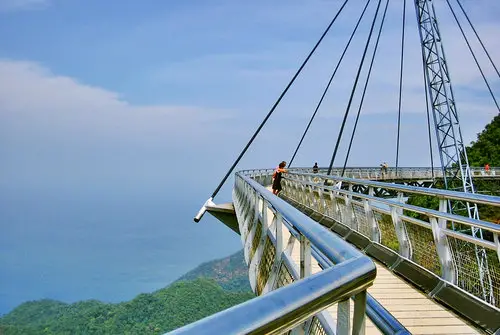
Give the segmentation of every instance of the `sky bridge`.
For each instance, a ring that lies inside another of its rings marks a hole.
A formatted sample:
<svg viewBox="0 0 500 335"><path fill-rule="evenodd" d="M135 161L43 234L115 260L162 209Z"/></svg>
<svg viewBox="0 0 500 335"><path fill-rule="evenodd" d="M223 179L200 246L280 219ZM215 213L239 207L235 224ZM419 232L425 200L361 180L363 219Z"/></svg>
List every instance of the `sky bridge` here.
<svg viewBox="0 0 500 335"><path fill-rule="evenodd" d="M176 330L174 334L493 334L500 335L500 224L481 218L480 211L500 209L500 196L493 194L480 194L473 185L480 180L494 182L500 178L500 168L489 166L488 162L494 155L484 150L480 163L484 168L471 168L459 120L458 109L433 0L414 0L421 51L422 74L427 122L430 168L408 168L401 165L400 152L413 152L414 147L403 149L400 140L402 133L403 87L407 1L402 1L402 16L399 70L397 120L395 160L390 167L347 168L360 116L367 107L364 102L386 17L389 1L366 2L341 56L288 163L288 171L282 170L285 161L277 168L236 171L231 203L216 205L214 199L309 61L349 1L342 1L334 17L219 184L194 219L197 223L207 211L240 235L252 288L259 297ZM295 167L297 154L325 98L364 15L372 11L367 37L348 98L335 104L347 103L328 167L316 170ZM444 0L441 5L446 3L475 62L496 108L500 112L494 90L487 78L463 27L467 22L499 78L500 74L460 1ZM269 190L275 170L282 179L279 196ZM351 136L343 135L349 118L352 122ZM346 150L343 162L338 163L342 142ZM435 168L434 158L437 154L440 168Z"/></svg>
<svg viewBox="0 0 500 335"><path fill-rule="evenodd" d="M240 234L248 266L251 286L259 298L253 304L244 304L180 329L174 333L184 334L213 333L269 333L260 329L259 321L277 333L290 329L292 333L321 334L363 333L368 334L498 334L500 327L500 245L498 241L500 226L488 222L451 214L445 211L407 205L404 200L413 195L432 195L439 199L442 209L449 200L466 200L472 203L500 208L500 197L443 190L385 182L383 178L396 179L390 172L382 174L379 168L349 168L346 175L358 178L312 173L311 169L290 169L284 180L284 187L279 199L270 192L273 169L242 171L237 173L233 195L233 203L221 205L206 203L205 209ZM364 291L348 299L332 300L318 308L319 302L311 303L306 300L312 296L319 300L321 289L309 283L307 279L337 268L343 278L347 277ZM354 279L355 270L349 272L339 266L352 259L369 258L376 276L366 280ZM405 182L410 179L423 180L431 177L431 168L401 168L399 172ZM481 284L481 274L475 258L477 248L484 249L488 256L488 287ZM453 224L480 227L488 237L484 239L451 229ZM297 301L291 302L270 293L280 291L293 283L299 291ZM489 170L489 178L500 178L500 167ZM245 319L257 309L262 312L261 319ZM294 314L293 322L289 320L279 312ZM474 174L485 176L480 169L473 169ZM231 313L241 313L242 321ZM278 309L267 313L267 307Z"/></svg>

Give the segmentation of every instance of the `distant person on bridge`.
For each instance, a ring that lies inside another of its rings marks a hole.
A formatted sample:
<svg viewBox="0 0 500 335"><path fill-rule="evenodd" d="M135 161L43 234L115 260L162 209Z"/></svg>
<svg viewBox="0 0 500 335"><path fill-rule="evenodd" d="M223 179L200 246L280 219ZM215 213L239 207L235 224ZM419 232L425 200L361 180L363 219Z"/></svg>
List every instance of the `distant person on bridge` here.
<svg viewBox="0 0 500 335"><path fill-rule="evenodd" d="M319 171L318 163L316 161L313 167L313 173L318 173Z"/></svg>
<svg viewBox="0 0 500 335"><path fill-rule="evenodd" d="M488 163L487 164L486 162L484 169L487 175L488 173L489 175L490 167Z"/></svg>
<svg viewBox="0 0 500 335"><path fill-rule="evenodd" d="M383 162L383 164L380 164L381 168L381 172L382 174L386 174L388 170L388 166L387 162Z"/></svg>
<svg viewBox="0 0 500 335"><path fill-rule="evenodd" d="M286 173L289 172L285 169L286 163L285 161L282 161L279 165L277 169L275 171L273 175L273 182L272 186L273 194L277 196L282 189L281 182L282 177L282 173Z"/></svg>

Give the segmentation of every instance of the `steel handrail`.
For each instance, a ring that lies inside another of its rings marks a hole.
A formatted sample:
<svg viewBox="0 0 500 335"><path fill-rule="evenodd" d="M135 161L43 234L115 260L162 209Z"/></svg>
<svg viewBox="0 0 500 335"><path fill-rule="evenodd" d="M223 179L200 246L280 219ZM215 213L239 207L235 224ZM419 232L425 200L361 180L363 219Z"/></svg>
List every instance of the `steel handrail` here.
<svg viewBox="0 0 500 335"><path fill-rule="evenodd" d="M309 173L305 173L289 172L288 175L299 175L340 182L338 181L359 185L378 187L396 191L413 193L423 195L435 196L449 200L455 200L473 202L478 204L497 205L500 203L500 197L474 193L467 193L456 191L428 188L413 186L408 186L399 184L387 183L376 181L366 180L328 175Z"/></svg>
<svg viewBox="0 0 500 335"><path fill-rule="evenodd" d="M309 318L339 301L345 300L367 289L372 283L375 278L376 272L372 261L367 257L362 256L350 259L338 265L258 297L168 333L172 335L209 334L279 334L297 326Z"/></svg>
<svg viewBox="0 0 500 335"><path fill-rule="evenodd" d="M283 219L287 221L293 227L304 236L313 244L330 260L335 264L340 263L351 258L360 257L367 257L353 246L341 238L326 229L288 203L282 199L275 196L263 186L253 179L237 171L236 176L241 178L247 183L264 199L277 211L282 215Z"/></svg>
<svg viewBox="0 0 500 335"><path fill-rule="evenodd" d="M330 186L318 185L320 184L294 179L291 180L297 181L304 185L325 189L343 194L377 202L400 208L429 216L440 218L444 218L451 221L464 224L468 226L474 226L496 233L500 233L500 225L489 222L449 213L408 204L384 198L372 196L356 192L341 189ZM481 197L488 197L487 201L483 200L482 204L484 204L500 206L500 197L481 195ZM383 188L390 188L395 190L401 188L391 186L395 184L377 183L381 186L381 184L385 184ZM469 202L473 202L474 197L467 197ZM457 198L448 197L445 199L457 200ZM432 195L434 194L426 192L425 195ZM369 185L367 184L358 182L357 184ZM445 191L448 192L458 193L451 191ZM305 176L310 174L301 174Z"/></svg>
<svg viewBox="0 0 500 335"><path fill-rule="evenodd" d="M343 261L352 257L358 257L363 254L357 249L347 242L336 235L333 235L306 215L302 213L285 201L271 194L266 188L250 177L247 171L242 171L242 174L236 173L240 177L257 191L267 201L278 211L283 215L284 221L291 233L296 232L304 235L310 240L314 253L323 256L316 260L326 268ZM385 334L409 334L405 327L373 298L367 294L367 315L374 324ZM324 251L328 252L335 241L326 241L326 245L313 237L307 233L308 228L315 231L328 232L328 238L334 237L341 244L351 247L350 254L346 253L329 255ZM302 222L313 223L312 227L303 227ZM266 169L265 171L259 170L260 173L272 173L273 169ZM297 215L302 218L295 220L290 218ZM293 214L288 213L293 210Z"/></svg>

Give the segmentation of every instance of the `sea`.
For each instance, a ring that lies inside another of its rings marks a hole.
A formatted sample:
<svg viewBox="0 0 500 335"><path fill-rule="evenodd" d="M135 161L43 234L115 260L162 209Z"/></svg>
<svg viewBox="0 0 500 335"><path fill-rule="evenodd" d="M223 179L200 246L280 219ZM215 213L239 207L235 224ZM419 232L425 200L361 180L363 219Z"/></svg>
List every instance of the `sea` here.
<svg viewBox="0 0 500 335"><path fill-rule="evenodd" d="M140 293L155 291L166 286L188 271L203 262L227 256L241 249L240 237L208 214L198 224L191 220L208 196L194 189L185 190L160 187L153 190L122 189L118 191L109 189L54 191L0 187L0 316L5 314L23 302L48 298L69 303L81 300L96 299L106 302L117 302L130 300Z"/></svg>

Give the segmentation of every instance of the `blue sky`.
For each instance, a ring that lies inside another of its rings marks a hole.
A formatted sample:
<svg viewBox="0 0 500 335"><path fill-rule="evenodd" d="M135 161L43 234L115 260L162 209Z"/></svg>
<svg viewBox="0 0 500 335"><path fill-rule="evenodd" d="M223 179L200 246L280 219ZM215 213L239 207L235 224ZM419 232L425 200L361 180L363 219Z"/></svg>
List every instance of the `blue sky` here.
<svg viewBox="0 0 500 335"><path fill-rule="evenodd" d="M4 126L2 151L18 152L35 139L37 131L44 141L71 141L82 155L98 146L116 145L123 149L137 146L151 150L164 142L162 155L180 163L192 157L219 157L216 172L227 166L261 120L339 6L339 1L316 0L312 2L286 1L244 3L236 1L144 1L114 2L67 0L3 0L0 5L0 54L2 74L1 111ZM351 2L329 36L256 143L256 155L250 157L251 166L272 166L292 151L350 32L351 27L361 8L361 1ZM377 165L380 160L393 160L395 135L401 1L393 1L365 104L365 109L350 160L353 165ZM457 95L465 140L467 144L496 113L475 68L450 22L449 13L441 6L436 7L444 14L440 21L443 35L451 36L445 43ZM312 133L322 133L321 140L306 140L302 164L317 160L326 165L334 144L369 22L365 19L339 76L319 115L321 121L313 125ZM402 137L402 145L420 153L401 157L401 165L427 165L426 146L417 145L414 139L425 132L419 53L413 6L408 6L408 29L402 128L408 135ZM463 1L494 59L499 59L500 44L495 37L500 10L497 2L484 0L481 6ZM53 163L50 153L55 148L48 142L38 156L49 165ZM279 156L262 153L262 149L271 145L282 138ZM498 79L487 64L483 63L498 95ZM377 156L371 155L371 144L378 150ZM199 149L210 144L214 151ZM13 153L14 162L20 156ZM374 9L375 0L368 10Z"/></svg>
<svg viewBox="0 0 500 335"><path fill-rule="evenodd" d="M196 1L0 0L0 155L2 162L0 177L0 195L7 198L15 192L51 195L83 194L100 199L105 193L110 200L115 194L165 195L165 211L184 225L192 225L191 218L210 194L281 92L339 7L340 1L318 0L235 1L231 0ZM239 168L266 168L289 159L341 52L364 2L351 0L320 48L240 164ZM395 165L401 1L392 1L370 85L349 162L353 166L377 166L383 160ZM464 139L467 144L498 113L442 1L435 1L452 76ZM429 161L419 46L413 4L408 4L400 166L428 166ZM316 161L322 166L328 166L371 18L366 17L328 96L296 160L296 165L311 166ZM493 59L500 65L500 3L496 0L462 0ZM239 242L208 216L202 228L190 230L191 236L184 235L186 246L198 247L208 231L214 232L213 240L228 247L213 253L209 242L197 262L239 249ZM481 63L498 97L500 91L500 79L480 54ZM335 165L342 164L353 120L350 116ZM231 184L227 184L216 202L230 201ZM166 195L187 202L182 212ZM4 234L9 228L9 222L0 224ZM377 3L373 0L368 10L372 14Z"/></svg>

